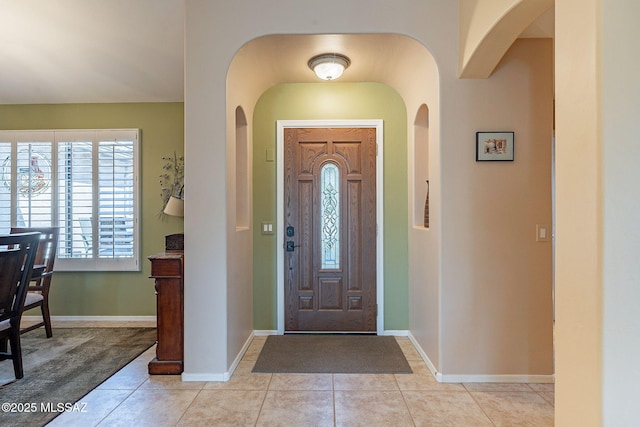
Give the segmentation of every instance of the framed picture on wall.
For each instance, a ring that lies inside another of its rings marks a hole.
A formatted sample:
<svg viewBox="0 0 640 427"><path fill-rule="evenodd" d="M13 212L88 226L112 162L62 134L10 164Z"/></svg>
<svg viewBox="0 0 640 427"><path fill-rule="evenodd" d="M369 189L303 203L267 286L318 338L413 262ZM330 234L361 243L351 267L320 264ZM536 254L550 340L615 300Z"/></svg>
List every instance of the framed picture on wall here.
<svg viewBox="0 0 640 427"><path fill-rule="evenodd" d="M494 132L476 132L476 161L514 161L514 132L502 131L496 131Z"/></svg>

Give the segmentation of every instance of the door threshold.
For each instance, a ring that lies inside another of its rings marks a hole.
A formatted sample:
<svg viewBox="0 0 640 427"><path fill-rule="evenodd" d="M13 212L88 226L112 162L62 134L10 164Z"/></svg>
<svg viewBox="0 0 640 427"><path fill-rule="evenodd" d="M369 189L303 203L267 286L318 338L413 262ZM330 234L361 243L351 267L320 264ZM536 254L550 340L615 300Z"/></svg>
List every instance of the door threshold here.
<svg viewBox="0 0 640 427"><path fill-rule="evenodd" d="M331 335L329 334L338 335L346 335L348 334L353 335L375 335L378 333L375 331L284 331L284 335Z"/></svg>

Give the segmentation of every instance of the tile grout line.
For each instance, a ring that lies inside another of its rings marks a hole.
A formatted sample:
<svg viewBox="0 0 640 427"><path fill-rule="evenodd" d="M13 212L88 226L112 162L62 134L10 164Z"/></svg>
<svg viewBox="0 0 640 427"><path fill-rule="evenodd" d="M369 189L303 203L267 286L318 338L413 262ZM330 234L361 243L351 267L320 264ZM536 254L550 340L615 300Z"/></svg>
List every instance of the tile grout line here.
<svg viewBox="0 0 640 427"><path fill-rule="evenodd" d="M548 393L548 391L541 391L533 389L529 383L529 387L537 394L548 404L553 407L555 412L555 407L553 403L549 402L544 396L542 393ZM554 393L554 402L555 400L555 386L554 389L551 393Z"/></svg>
<svg viewBox="0 0 640 427"><path fill-rule="evenodd" d="M263 410L270 388L271 382L273 378L273 374L270 374L269 380L266 386L266 390L264 390L264 396L254 424L256 427Z"/></svg>
<svg viewBox="0 0 640 427"><path fill-rule="evenodd" d="M411 419L412 423L414 427L417 426L416 421L407 401L403 390L400 390L401 395L406 408L409 415Z"/></svg>
<svg viewBox="0 0 640 427"><path fill-rule="evenodd" d="M148 381L148 377L146 380L139 384L136 388L130 389L123 389L129 391L129 393L113 408L103 417L94 425L97 426L99 425L103 422L113 413L128 399L132 396L134 392L140 389L144 383ZM98 389L96 387L92 392ZM115 390L119 390L117 389L112 389Z"/></svg>
<svg viewBox="0 0 640 427"><path fill-rule="evenodd" d="M98 426L103 422L113 413L126 401L137 391L140 390L145 383L150 382L150 377L147 372L147 378L134 388L130 389L104 389L107 390L126 390L130 392L111 410L94 425ZM121 370L135 362L146 352L143 352L136 358L123 367ZM98 387L94 388L90 393L98 389L99 385ZM146 364L149 362L142 362Z"/></svg>
<svg viewBox="0 0 640 427"><path fill-rule="evenodd" d="M401 395L407 411L410 417L412 423L414 427L417 426L416 421L407 401L406 402L405 392L400 386L398 379L397 374L393 374L393 378L396 386ZM411 371L412 371L410 375L415 375L414 371L413 373L413 367L412 369L408 360L407 361L409 364ZM404 349L402 349L402 350L406 361L406 356L404 353Z"/></svg>
<svg viewBox="0 0 640 427"><path fill-rule="evenodd" d="M198 391L198 392L187 406L184 411L178 419L174 425L174 427L179 426L180 422L184 417L192 406L200 394L204 389L205 384Z"/></svg>
<svg viewBox="0 0 640 427"><path fill-rule="evenodd" d="M482 405L475 398L470 390L468 390L466 386L462 382L463 387L465 390L467 392L474 402L480 409L485 416L493 426L497 426L493 419L489 416Z"/></svg>
<svg viewBox="0 0 640 427"><path fill-rule="evenodd" d="M332 393L333 413L333 415L334 427L337 427L337 414L335 388L335 374L331 373Z"/></svg>
<svg viewBox="0 0 640 427"><path fill-rule="evenodd" d="M133 393L143 388L145 384L150 382L152 378L148 377L134 388L122 389L127 391L127 394L103 417L93 425L101 424L129 399ZM253 425L257 426L262 413L266 407L266 401L269 391L277 392L279 390L270 390L272 385L276 386L280 383L275 380L274 374L270 374L266 386L262 400ZM485 409L475 397L480 396L481 390L474 392L463 383L458 383L463 386L461 391L465 391L472 400L485 416L490 425L495 426L499 424L499 420L494 421L485 410ZM406 409L410 417L413 426L419 425L417 420L411 410L408 399L404 393L411 393L413 389L404 390L400 388L399 374L393 374L393 383L398 391L400 391ZM337 420L337 391L345 391L341 390L336 390L336 374L331 373L331 385L333 412L333 423L334 427L338 425ZM521 390L520 393L527 394L534 394L553 408L553 404L543 397L543 393L547 393L547 390L537 390L527 383L526 390ZM181 421L185 420L185 415L193 406L197 398L202 395L202 390L206 389L206 382L198 391L187 407L178 419L174 426L179 425ZM326 388L318 388L316 383L311 391L315 390L320 391L326 390ZM497 393L502 392L499 390L488 390L487 393ZM365 385L360 384L358 389L368 390ZM242 387L237 390L254 390L250 388ZM415 370L411 375L416 376ZM516 390L511 393L518 393ZM255 360L251 361L255 364ZM415 362L423 362L419 360Z"/></svg>

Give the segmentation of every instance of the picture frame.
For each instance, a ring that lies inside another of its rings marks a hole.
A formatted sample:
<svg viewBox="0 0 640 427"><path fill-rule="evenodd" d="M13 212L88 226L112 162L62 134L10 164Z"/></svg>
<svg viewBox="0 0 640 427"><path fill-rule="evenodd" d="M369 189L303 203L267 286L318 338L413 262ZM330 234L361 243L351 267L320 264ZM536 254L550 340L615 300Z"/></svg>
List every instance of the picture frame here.
<svg viewBox="0 0 640 427"><path fill-rule="evenodd" d="M479 132L476 132L476 161L514 161L514 132L510 131L483 131Z"/></svg>

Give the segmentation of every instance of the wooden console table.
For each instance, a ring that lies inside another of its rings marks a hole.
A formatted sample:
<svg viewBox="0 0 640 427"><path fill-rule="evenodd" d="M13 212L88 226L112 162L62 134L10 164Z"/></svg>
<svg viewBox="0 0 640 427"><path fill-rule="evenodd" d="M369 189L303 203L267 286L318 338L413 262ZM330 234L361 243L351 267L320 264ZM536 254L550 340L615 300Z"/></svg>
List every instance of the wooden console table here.
<svg viewBox="0 0 640 427"><path fill-rule="evenodd" d="M184 254L181 250L174 252L165 252L147 257L151 262L151 278L155 279L155 287L157 298L157 336L156 357L148 363L148 374L169 375L183 373L184 347L184 315Z"/></svg>

